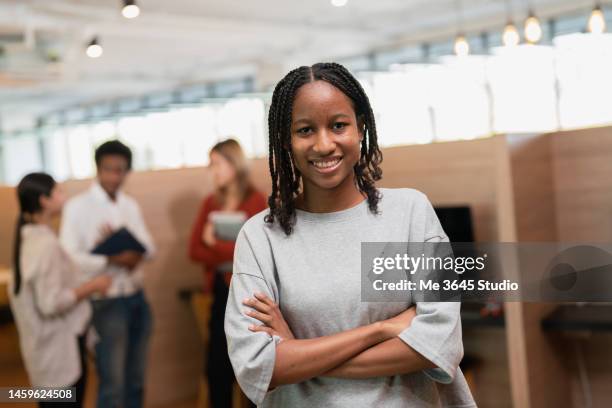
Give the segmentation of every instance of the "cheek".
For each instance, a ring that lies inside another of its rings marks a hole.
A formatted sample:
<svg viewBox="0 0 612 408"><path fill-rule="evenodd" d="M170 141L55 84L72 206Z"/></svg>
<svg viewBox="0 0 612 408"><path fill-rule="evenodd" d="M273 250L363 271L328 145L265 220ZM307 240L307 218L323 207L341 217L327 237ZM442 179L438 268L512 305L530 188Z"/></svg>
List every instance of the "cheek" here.
<svg viewBox="0 0 612 408"><path fill-rule="evenodd" d="M227 165L223 167L222 174L222 178L225 180L232 180L235 176L235 172L233 168L229 165Z"/></svg>
<svg viewBox="0 0 612 408"><path fill-rule="evenodd" d="M291 154L295 165L299 170L303 170L307 165L307 146L305 146L303 142L298 139L294 141L292 139Z"/></svg>
<svg viewBox="0 0 612 408"><path fill-rule="evenodd" d="M351 163L351 166L355 165L359 161L361 153L361 144L358 133L355 137L351 137L350 140L346 140L346 142L342 144L342 149L346 158L351 159L346 161Z"/></svg>

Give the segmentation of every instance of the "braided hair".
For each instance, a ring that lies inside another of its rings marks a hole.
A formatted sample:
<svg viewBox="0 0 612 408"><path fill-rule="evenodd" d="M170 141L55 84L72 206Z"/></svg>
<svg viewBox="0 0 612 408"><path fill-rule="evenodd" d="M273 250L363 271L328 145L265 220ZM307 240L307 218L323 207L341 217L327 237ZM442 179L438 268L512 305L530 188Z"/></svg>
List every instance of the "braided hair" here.
<svg viewBox="0 0 612 408"><path fill-rule="evenodd" d="M309 67L303 66L290 71L276 86L274 90L268 118L269 136L269 166L272 183L272 192L268 199L269 211L265 218L266 223L273 223L276 218L287 236L291 234L295 220L295 199L299 192L301 177L299 170L293 163L291 144L291 131L293 103L298 89L305 84L321 80L325 81L337 88L352 100L357 119L362 118L364 125L364 136L361 142L360 157L359 161L354 167L356 184L360 192L366 194L370 212L377 214L380 194L375 185L375 181L380 180L383 172L379 166L382 161L382 154L378 146L374 115L368 97L359 82L345 67L336 63L318 63Z"/></svg>

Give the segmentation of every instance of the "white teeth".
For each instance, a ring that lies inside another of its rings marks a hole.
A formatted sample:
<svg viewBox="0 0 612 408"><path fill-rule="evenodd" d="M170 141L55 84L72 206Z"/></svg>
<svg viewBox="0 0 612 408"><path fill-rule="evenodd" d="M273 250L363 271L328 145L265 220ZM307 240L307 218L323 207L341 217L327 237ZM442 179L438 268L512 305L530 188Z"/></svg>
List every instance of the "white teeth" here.
<svg viewBox="0 0 612 408"><path fill-rule="evenodd" d="M313 161L312 164L316 167L321 169L330 168L334 166L340 162L341 158L335 158L337 159L322 161Z"/></svg>

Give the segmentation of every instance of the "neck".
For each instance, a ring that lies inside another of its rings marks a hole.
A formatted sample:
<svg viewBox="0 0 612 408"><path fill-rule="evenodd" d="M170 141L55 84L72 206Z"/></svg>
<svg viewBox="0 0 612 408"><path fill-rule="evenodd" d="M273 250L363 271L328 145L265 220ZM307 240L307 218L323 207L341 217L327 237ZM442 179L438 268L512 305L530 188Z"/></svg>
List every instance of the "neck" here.
<svg viewBox="0 0 612 408"><path fill-rule="evenodd" d="M226 204L234 204L242 199L241 194L239 187L238 181L235 180L230 183L224 187L224 199Z"/></svg>
<svg viewBox="0 0 612 408"><path fill-rule="evenodd" d="M117 197L118 191L112 192L111 192L107 190L103 187L102 188L103 190L107 195L110 199L112 201L116 201Z"/></svg>
<svg viewBox="0 0 612 408"><path fill-rule="evenodd" d="M358 204L364 200L365 195L360 192L354 180L354 175L351 175L337 186L331 189L324 189L307 182L304 185L304 193L298 199L296 204L298 207L310 212L319 213L335 212L350 208Z"/></svg>
<svg viewBox="0 0 612 408"><path fill-rule="evenodd" d="M35 224L51 226L53 217L52 214L49 213L45 211L41 211L43 212L37 213L32 215L32 222Z"/></svg>
<svg viewBox="0 0 612 408"><path fill-rule="evenodd" d="M228 198L238 198L240 192L239 189L238 180L234 180L226 186L226 193Z"/></svg>

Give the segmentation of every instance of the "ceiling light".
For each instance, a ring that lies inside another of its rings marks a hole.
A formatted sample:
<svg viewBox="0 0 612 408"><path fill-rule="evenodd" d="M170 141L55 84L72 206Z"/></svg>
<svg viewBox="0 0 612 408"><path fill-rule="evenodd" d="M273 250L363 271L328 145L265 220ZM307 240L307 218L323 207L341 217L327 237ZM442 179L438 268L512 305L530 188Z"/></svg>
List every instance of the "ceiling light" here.
<svg viewBox="0 0 612 408"><path fill-rule="evenodd" d="M509 21L504 29L502 38L504 46L517 46L520 42L520 36L518 31L516 27L512 21Z"/></svg>
<svg viewBox="0 0 612 408"><path fill-rule="evenodd" d="M469 43L467 41L464 35L460 34L456 37L456 38L454 46L454 50L456 55L460 57L464 57L468 55L469 55L470 49Z"/></svg>
<svg viewBox="0 0 612 408"><path fill-rule="evenodd" d="M539 20L531 10L528 17L525 22L524 30L525 38L529 43L534 44L540 41L542 37L542 28Z"/></svg>
<svg viewBox="0 0 612 408"><path fill-rule="evenodd" d="M606 23L604 14L601 7L598 2L592 11L592 12L589 18L588 23L588 32L596 34L600 34L606 31Z"/></svg>
<svg viewBox="0 0 612 408"><path fill-rule="evenodd" d="M97 37L94 37L88 45L86 49L86 53L88 57L92 58L96 58L100 57L103 53L103 49L101 45L99 43Z"/></svg>
<svg viewBox="0 0 612 408"><path fill-rule="evenodd" d="M331 0L331 4L336 7L341 7L345 6L348 2L348 0Z"/></svg>
<svg viewBox="0 0 612 408"><path fill-rule="evenodd" d="M140 13L140 9L136 3L135 0L124 0L124 6L122 9L122 14L125 18L130 19L132 19L138 17Z"/></svg>

